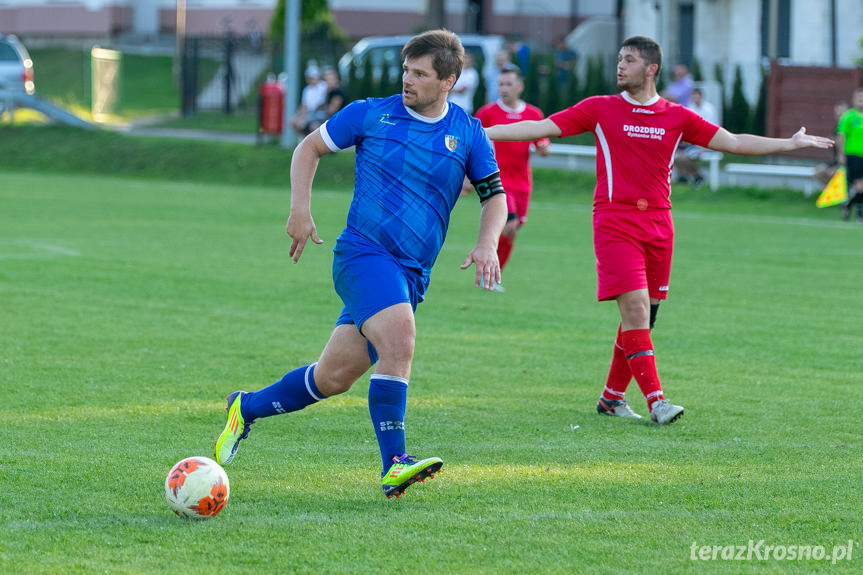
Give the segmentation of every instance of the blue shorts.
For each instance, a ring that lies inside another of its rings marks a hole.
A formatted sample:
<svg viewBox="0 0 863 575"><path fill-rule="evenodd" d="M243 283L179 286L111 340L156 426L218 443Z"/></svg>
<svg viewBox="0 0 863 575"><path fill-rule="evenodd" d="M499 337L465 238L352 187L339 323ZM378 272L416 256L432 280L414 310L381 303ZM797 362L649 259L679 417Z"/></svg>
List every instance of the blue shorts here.
<svg viewBox="0 0 863 575"><path fill-rule="evenodd" d="M337 240L334 248L333 275L335 290L344 303L344 307L335 325L355 324L362 335L362 327L366 320L382 310L400 303L410 303L414 311L423 299L427 283L419 272L404 267L390 254L380 246L346 231ZM369 354L373 364L377 361L377 355L369 342Z"/></svg>

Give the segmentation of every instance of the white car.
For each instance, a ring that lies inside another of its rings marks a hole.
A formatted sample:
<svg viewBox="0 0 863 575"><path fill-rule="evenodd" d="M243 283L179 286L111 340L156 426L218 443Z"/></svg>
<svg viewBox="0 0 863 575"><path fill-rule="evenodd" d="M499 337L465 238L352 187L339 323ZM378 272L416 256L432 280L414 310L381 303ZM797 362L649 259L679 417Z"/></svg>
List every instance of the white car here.
<svg viewBox="0 0 863 575"><path fill-rule="evenodd" d="M352 61L356 69L357 76L361 77L364 72L366 59L371 58L373 75L376 81L380 79L384 67L388 67L389 79L401 78L402 71L401 50L404 44L413 37L405 34L404 36L374 36L361 39L339 60L338 67L343 81L347 80ZM505 41L503 37L495 35L483 35L465 34L459 36L465 49L473 55L474 65L479 72L481 69L484 79L495 78L495 59L498 52L505 47Z"/></svg>
<svg viewBox="0 0 863 575"><path fill-rule="evenodd" d="M4 92L21 92L32 95L35 91L33 64L28 52L15 35L0 35L0 95Z"/></svg>

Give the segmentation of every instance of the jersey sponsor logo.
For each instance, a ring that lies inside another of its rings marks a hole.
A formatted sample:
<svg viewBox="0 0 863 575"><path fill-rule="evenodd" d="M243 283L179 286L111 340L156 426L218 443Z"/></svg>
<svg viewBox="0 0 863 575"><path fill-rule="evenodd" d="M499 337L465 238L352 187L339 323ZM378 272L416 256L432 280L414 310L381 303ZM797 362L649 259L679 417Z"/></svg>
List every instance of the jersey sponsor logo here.
<svg viewBox="0 0 863 575"><path fill-rule="evenodd" d="M450 152L454 152L458 146L459 138L455 136L451 135L445 135L445 144L447 148Z"/></svg>
<svg viewBox="0 0 863 575"><path fill-rule="evenodd" d="M623 129L627 136L632 137L645 138L661 140L663 136L666 132L664 128L659 127L624 124Z"/></svg>
<svg viewBox="0 0 863 575"><path fill-rule="evenodd" d="M396 123L395 122L390 120L390 113L386 113L381 115L379 119L380 123L383 123L389 125L396 125Z"/></svg>
<svg viewBox="0 0 863 575"><path fill-rule="evenodd" d="M652 110L651 110L644 108L635 107L631 109L633 113L647 114L651 115L656 113Z"/></svg>

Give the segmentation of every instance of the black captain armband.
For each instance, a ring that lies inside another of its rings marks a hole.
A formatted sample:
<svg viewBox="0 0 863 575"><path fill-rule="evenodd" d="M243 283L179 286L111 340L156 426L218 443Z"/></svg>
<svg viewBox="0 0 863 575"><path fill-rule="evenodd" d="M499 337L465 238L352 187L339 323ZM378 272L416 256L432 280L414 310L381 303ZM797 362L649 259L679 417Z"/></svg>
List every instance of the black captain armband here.
<svg viewBox="0 0 863 575"><path fill-rule="evenodd" d="M471 181L471 183L475 188L479 196L481 203L493 196L497 194L506 194L500 179L499 171L498 171L482 179L475 181Z"/></svg>

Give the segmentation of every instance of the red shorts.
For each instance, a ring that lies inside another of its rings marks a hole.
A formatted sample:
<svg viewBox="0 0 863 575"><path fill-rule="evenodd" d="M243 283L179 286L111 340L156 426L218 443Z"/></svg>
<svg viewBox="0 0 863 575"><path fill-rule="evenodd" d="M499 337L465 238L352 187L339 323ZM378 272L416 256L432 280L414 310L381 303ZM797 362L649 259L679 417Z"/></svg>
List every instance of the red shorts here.
<svg viewBox="0 0 863 575"><path fill-rule="evenodd" d="M514 191L506 190L507 208L509 214L517 214L520 226L526 224L531 192L530 190L524 191Z"/></svg>
<svg viewBox="0 0 863 575"><path fill-rule="evenodd" d="M637 211L607 211L594 213L594 240L597 274L597 297L599 301L610 300L623 293L640 289L648 289L649 297L664 300L667 296L672 259L674 230L670 210Z"/></svg>

